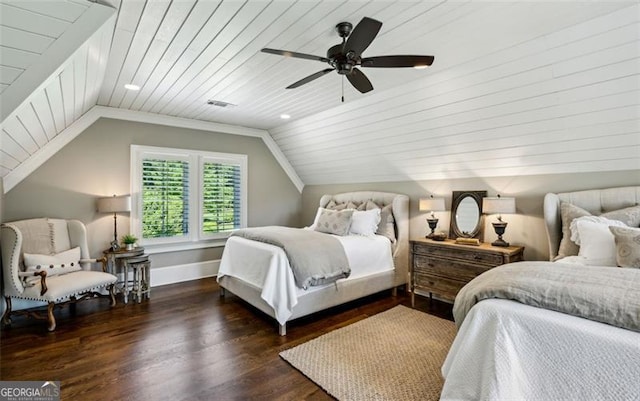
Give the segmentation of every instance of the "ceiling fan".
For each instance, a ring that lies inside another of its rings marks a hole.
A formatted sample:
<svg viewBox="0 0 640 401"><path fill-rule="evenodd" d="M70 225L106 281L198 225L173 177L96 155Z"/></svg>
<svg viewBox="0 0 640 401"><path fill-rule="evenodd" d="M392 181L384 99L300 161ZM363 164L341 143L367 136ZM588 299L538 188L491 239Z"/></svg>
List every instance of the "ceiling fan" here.
<svg viewBox="0 0 640 401"><path fill-rule="evenodd" d="M402 55L393 55L361 58L362 53L371 43L377 35L382 26L382 22L370 18L364 17L354 28L350 22L341 22L336 25L336 29L343 42L329 48L325 57L277 49L263 48L262 52L278 55L319 61L328 63L331 67L312 74L290 85L285 89L293 89L310 82L334 70L346 77L355 88L363 94L374 89L372 84L363 72L356 66L379 68L416 67L417 68L430 66L434 60L434 56Z"/></svg>

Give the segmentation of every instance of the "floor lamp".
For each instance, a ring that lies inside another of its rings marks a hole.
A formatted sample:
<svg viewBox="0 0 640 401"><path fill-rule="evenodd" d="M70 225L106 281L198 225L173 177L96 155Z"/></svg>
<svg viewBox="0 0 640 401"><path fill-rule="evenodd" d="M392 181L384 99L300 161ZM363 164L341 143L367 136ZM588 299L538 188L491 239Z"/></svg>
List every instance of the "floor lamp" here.
<svg viewBox="0 0 640 401"><path fill-rule="evenodd" d="M114 195L111 197L98 198L97 205L98 212L105 213L113 213L114 223L114 238L111 244L111 250L116 252L119 248L117 230L117 213L131 212L131 199L130 195L118 196Z"/></svg>

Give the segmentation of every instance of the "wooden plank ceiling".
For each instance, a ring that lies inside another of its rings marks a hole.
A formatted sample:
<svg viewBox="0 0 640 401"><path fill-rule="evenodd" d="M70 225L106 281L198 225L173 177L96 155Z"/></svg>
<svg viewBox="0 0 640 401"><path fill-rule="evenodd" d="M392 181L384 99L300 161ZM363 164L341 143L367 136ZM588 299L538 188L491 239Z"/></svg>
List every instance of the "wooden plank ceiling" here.
<svg viewBox="0 0 640 401"><path fill-rule="evenodd" d="M385 181L629 169L640 169L639 87L640 9L637 2L574 2L390 1L266 1L126 0L110 3L118 9L113 23L87 37L86 47L79 47L71 68L62 70L24 112L3 123L0 174L7 174L94 105L249 127L267 129L305 184ZM434 66L424 69L363 69L376 89L362 95L334 72L296 89L286 91L285 86L328 66L316 61L293 59L260 53L265 46L325 56L326 49L340 41L333 27L342 20L356 24L364 15L384 22L383 28L364 56L392 54L434 54ZM0 90L6 90L66 28L82 15L81 11L93 2L53 0L35 11L31 2L7 2L0 10L3 16L32 12L45 22L21 26L2 17ZM206 104L211 99L235 104L224 109ZM126 91L124 84L137 84L140 91ZM288 114L293 118L285 123L279 115ZM52 2L63 4L69 10L51 6ZM345 103L339 101L344 87ZM76 102L67 101L72 93Z"/></svg>

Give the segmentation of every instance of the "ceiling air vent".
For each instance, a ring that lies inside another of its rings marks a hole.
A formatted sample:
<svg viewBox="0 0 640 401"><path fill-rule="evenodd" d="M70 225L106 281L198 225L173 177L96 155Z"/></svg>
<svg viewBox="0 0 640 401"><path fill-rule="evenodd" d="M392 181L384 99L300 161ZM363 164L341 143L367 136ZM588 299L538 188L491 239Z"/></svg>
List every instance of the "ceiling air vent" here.
<svg viewBox="0 0 640 401"><path fill-rule="evenodd" d="M218 107L226 108L227 107L234 107L237 105L230 103L226 102L217 100L209 100L208 99L207 104L212 105Z"/></svg>

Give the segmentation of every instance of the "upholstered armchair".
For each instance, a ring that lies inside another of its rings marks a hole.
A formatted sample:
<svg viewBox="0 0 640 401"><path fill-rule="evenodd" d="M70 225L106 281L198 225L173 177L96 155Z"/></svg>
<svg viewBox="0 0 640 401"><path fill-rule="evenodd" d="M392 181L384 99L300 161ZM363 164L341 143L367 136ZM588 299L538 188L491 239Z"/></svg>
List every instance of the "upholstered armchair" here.
<svg viewBox="0 0 640 401"><path fill-rule="evenodd" d="M54 331L56 326L54 307L98 296L110 296L112 306L116 304L112 288L117 277L106 272L106 259L91 259L87 243L86 228L82 222L75 220L40 218L5 223L0 226L0 237L3 277L3 293L6 303L6 309L2 319L3 325L11 325L11 314L24 313L37 317L40 316L30 311L12 311L12 298L44 302L48 305L47 311L48 331ZM90 270L93 263L102 263L101 271ZM99 292L108 288L108 295Z"/></svg>

